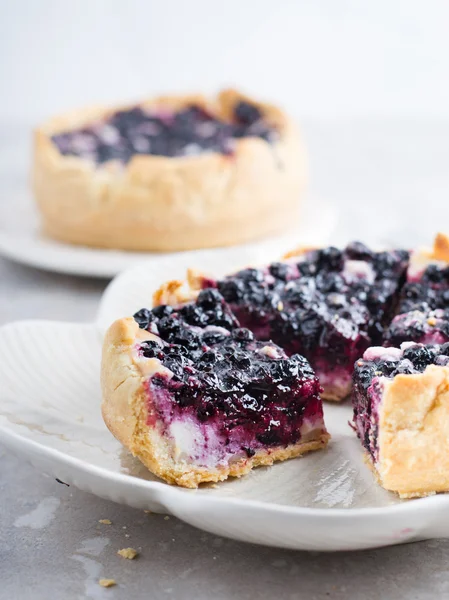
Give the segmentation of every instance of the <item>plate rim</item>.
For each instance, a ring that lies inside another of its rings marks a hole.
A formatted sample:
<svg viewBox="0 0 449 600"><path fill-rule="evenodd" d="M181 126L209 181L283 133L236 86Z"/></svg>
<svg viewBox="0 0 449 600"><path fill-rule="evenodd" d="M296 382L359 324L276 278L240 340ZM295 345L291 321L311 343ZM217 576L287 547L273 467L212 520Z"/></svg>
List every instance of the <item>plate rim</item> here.
<svg viewBox="0 0 449 600"><path fill-rule="evenodd" d="M39 230L35 225L25 224L23 228L17 231L10 229L7 224L0 224L0 256L17 263L38 269L58 273L91 278L111 279L122 272L141 262L159 259L163 257L175 258L184 254L200 252L224 252L229 248L247 247L273 243L285 236L295 236L294 229L271 237L253 240L246 243L228 247L193 249L176 252L141 252L92 247L70 244L44 237L39 240ZM310 219L310 214L315 214L317 210L315 205L319 205L319 210L327 215L324 231L318 230L318 237L323 244L335 230L339 214L336 206L330 199L310 196L305 199L303 205L303 214ZM19 243L20 239L25 239L33 248L24 251ZM304 228L299 225L298 235L305 236ZM98 260L93 263L87 259L94 256ZM28 210L35 210L34 205L29 203ZM66 259L69 252L71 261ZM115 255L115 261L110 259Z"/></svg>

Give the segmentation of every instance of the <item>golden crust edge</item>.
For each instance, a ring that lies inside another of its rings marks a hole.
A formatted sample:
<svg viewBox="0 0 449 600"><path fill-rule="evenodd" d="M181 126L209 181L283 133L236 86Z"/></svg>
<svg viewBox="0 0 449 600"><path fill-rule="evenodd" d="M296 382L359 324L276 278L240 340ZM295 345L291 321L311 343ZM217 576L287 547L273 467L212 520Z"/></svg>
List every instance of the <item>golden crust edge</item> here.
<svg viewBox="0 0 449 600"><path fill-rule="evenodd" d="M404 499L422 497L449 491L449 367L430 365L423 373L408 375L398 375L390 382L386 382L379 419L379 459L374 463L370 455L365 450L365 459L373 471L380 486ZM436 463L439 468L435 469Z"/></svg>

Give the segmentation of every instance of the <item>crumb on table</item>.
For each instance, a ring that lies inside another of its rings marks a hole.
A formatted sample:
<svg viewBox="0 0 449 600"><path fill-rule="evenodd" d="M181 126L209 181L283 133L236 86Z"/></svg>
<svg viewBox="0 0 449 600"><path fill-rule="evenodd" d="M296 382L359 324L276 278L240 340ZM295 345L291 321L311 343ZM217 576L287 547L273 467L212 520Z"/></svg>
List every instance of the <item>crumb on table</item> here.
<svg viewBox="0 0 449 600"><path fill-rule="evenodd" d="M116 585L116 581L113 579L108 579L104 578L99 580L99 585L106 588L111 587Z"/></svg>
<svg viewBox="0 0 449 600"><path fill-rule="evenodd" d="M99 523L107 525L111 525L112 524L111 520L107 519L101 519L100 518Z"/></svg>
<svg viewBox="0 0 449 600"><path fill-rule="evenodd" d="M116 551L118 552L116 553L124 558L131 560L135 558L138 554L138 553L135 549L131 548L123 548L123 549Z"/></svg>

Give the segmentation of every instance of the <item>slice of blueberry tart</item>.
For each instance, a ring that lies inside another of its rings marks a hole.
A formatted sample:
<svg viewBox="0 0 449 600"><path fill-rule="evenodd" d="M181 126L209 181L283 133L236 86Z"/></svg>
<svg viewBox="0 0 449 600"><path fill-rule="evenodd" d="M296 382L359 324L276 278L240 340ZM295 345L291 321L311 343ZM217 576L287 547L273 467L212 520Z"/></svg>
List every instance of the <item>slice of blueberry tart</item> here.
<svg viewBox="0 0 449 600"><path fill-rule="evenodd" d="M326 446L329 437L324 424L319 382L307 359L296 353L288 356L283 349L271 341L257 341L250 330L242 327L219 291L213 288L200 291L195 300L141 310L132 318L121 319L111 326L105 338L102 364L103 414L105 422L113 434L155 474L168 482L187 487L196 487L202 482L221 481L230 476L242 476L254 467L292 458Z"/></svg>
<svg viewBox="0 0 449 600"><path fill-rule="evenodd" d="M449 491L449 344L437 345L425 345L405 341L400 348L371 347L355 365L353 395L354 427L381 485L386 489L396 492L402 497L426 496L438 492Z"/></svg>
<svg viewBox="0 0 449 600"><path fill-rule="evenodd" d="M341 250L334 247L318 249L301 249L291 253L281 261L257 268L244 269L221 279L217 279L190 271L186 282L172 281L162 286L154 296L154 304L177 304L202 289L214 288L219 290L242 325L252 331L256 339L261 341L270 340L282 347L289 356L298 353L308 358L324 389L322 398L339 401L350 393L354 363L369 346L382 344L385 329L393 316L407 269L409 253L403 249L376 253L358 241Z"/></svg>
<svg viewBox="0 0 449 600"><path fill-rule="evenodd" d="M116 249L169 251L237 244L286 230L297 223L300 195L305 179L305 156L294 122L282 111L273 105L256 101L233 90L225 90L212 100L199 95L183 96L162 96L129 106L110 108L101 106L76 110L51 119L36 131L34 142L33 189L42 217L45 232L53 238L75 244Z"/></svg>

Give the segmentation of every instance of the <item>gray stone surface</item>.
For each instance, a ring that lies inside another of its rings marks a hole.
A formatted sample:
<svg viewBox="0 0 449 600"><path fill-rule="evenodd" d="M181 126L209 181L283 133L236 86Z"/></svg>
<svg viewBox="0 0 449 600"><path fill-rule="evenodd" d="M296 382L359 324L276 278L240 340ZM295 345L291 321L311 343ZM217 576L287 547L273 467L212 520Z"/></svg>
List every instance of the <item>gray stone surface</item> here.
<svg viewBox="0 0 449 600"><path fill-rule="evenodd" d="M269 599L360 599L369 600L449 598L449 540L431 541L371 551L326 555L264 548L218 538L187 526L175 519L118 506L59 483L39 473L0 448L0 597L38 600L84 598L144 599ZM435 227L449 228L449 122L375 122L306 124L313 174L311 194L337 201L342 215L335 238L336 242L357 236L377 243L399 242L409 244L427 241ZM76 321L92 320L105 283L36 271L0 259L0 323L17 319L46 318ZM25 153L10 128L0 131L1 157L5 159L0 167L1 203L11 201L8 191L24 184ZM139 550L140 556L132 562L115 555L118 549L130 546ZM103 590L96 582L102 577L117 579L117 587ZM99 519L111 519L112 525L100 525Z"/></svg>

